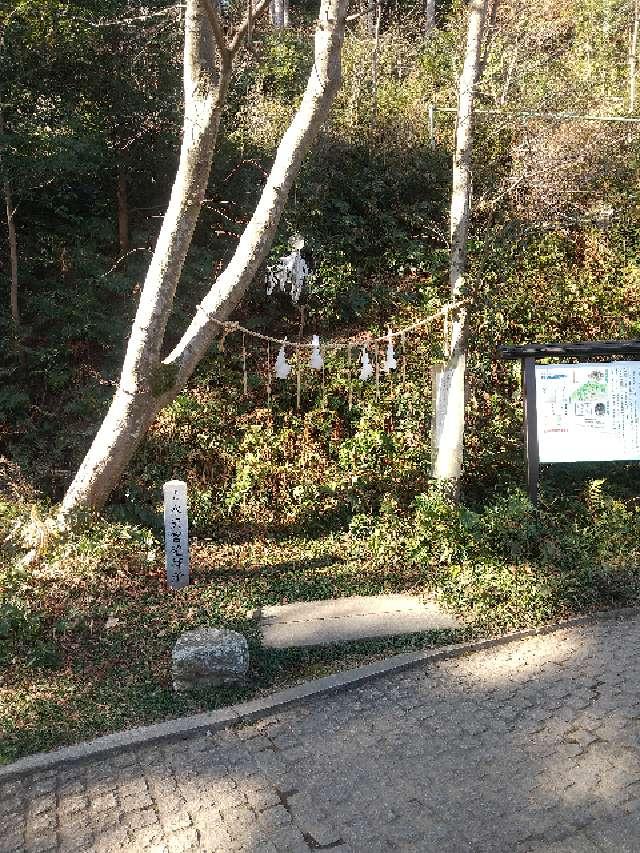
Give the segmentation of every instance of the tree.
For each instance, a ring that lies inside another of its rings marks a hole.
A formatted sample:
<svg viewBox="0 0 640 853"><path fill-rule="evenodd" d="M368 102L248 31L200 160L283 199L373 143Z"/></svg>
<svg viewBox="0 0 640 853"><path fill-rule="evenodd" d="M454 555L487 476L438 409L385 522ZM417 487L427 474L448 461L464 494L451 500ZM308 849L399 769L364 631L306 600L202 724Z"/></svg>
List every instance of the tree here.
<svg viewBox="0 0 640 853"><path fill-rule="evenodd" d="M17 339L19 333L20 319L18 296L18 269L17 236L15 222L15 209L11 184L4 168L5 173L3 177L3 191L6 211L7 234L10 253L10 313L14 334ZM5 133L5 124L3 115L0 108L0 139ZM0 154L4 149L4 145L0 142ZM0 156L0 166L3 160Z"/></svg>
<svg viewBox="0 0 640 853"><path fill-rule="evenodd" d="M220 329L220 323L230 316L267 256L293 182L337 92L341 78L341 55L348 0L321 0L315 39L315 60L303 99L277 150L276 157L256 209L240 239L234 255L195 312L191 324L173 351L162 359L162 347L176 289L206 191L219 124L232 73L233 61L252 21L265 10L270 0L260 0L229 40L225 35L216 7L210 0L187 0L185 14L184 91L185 102L182 149L175 182L139 302L127 348L120 380L109 410L64 499L63 514L80 507L102 507L130 460L153 419L181 391Z"/></svg>
<svg viewBox="0 0 640 853"><path fill-rule="evenodd" d="M272 25L277 28L288 28L289 24L289 0L271 0L270 5L270 16Z"/></svg>
<svg viewBox="0 0 640 853"><path fill-rule="evenodd" d="M453 163L450 224L451 249L450 254L449 279L451 301L457 302L464 293L470 211L472 173L471 168L473 133L473 107L475 90L481 67L481 48L488 0L471 0L468 22L466 47L463 68L459 80L458 105ZM435 374L436 405L432 475L437 479L451 484L453 494L457 495L461 470L464 430L466 330L466 307L461 307L453 321L450 358L446 367Z"/></svg>
<svg viewBox="0 0 640 853"><path fill-rule="evenodd" d="M122 259L121 269L125 269L130 248L130 189L140 171L144 171L144 162L156 154L151 148L161 140L163 133L170 133L177 119L176 98L178 75L176 58L179 49L172 20L178 20L178 7L163 9L135 8L128 12L133 18L118 19L126 13L111 0L111 19L99 21L92 39L97 63L84 71L83 90L95 122L99 127L104 140L106 158L111 169L117 203L117 233L119 254Z"/></svg>
<svg viewBox="0 0 640 853"><path fill-rule="evenodd" d="M435 0L426 0L425 7L425 36L428 38L432 33L436 26L436 5Z"/></svg>

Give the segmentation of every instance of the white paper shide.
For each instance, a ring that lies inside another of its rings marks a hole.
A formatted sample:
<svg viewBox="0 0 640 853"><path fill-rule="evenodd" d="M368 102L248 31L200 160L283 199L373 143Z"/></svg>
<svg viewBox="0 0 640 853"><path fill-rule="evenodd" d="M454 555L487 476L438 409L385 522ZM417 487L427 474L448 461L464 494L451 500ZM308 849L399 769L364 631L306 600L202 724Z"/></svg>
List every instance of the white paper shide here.
<svg viewBox="0 0 640 853"><path fill-rule="evenodd" d="M165 537L166 570L168 585L174 589L179 589L187 585L189 581L188 539L187 487L185 482L176 480L164 483L164 515Z"/></svg>

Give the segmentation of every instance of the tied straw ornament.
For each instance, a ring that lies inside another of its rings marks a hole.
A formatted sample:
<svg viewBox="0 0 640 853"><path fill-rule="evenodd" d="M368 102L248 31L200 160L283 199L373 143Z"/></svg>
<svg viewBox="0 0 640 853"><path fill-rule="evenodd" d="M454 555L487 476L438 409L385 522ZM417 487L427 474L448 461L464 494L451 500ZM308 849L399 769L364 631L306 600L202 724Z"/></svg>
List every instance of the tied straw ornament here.
<svg viewBox="0 0 640 853"><path fill-rule="evenodd" d="M247 358L246 340L250 338L267 343L267 403L271 403L272 373L280 380L287 381L294 367L287 359L287 349L296 352L296 407L300 409L301 351L311 350L308 366L315 371L322 371L324 383L325 360L323 355L328 351L346 350L349 402L350 409L352 404L352 383L351 378L353 348L360 349L360 382L367 382L375 375L377 392L380 384L380 372L388 375L397 369L398 363L394 346L394 338L400 338L401 368L401 379L405 379L406 361L406 336L442 318L444 322L445 337L450 325L450 318L467 303L459 302L444 305L434 314L395 331L389 326L386 335L377 338L371 333L363 334L357 338L338 339L322 344L319 335L313 335L310 342L294 342L284 338L278 338L245 328L235 321L224 321L209 315L209 319L221 327L223 340L235 332L242 333L243 391L246 397L248 393ZM271 368L271 343L280 347L275 362ZM382 354L380 345L387 344L384 360ZM449 342L445 339L445 352ZM375 357L372 361L370 349Z"/></svg>

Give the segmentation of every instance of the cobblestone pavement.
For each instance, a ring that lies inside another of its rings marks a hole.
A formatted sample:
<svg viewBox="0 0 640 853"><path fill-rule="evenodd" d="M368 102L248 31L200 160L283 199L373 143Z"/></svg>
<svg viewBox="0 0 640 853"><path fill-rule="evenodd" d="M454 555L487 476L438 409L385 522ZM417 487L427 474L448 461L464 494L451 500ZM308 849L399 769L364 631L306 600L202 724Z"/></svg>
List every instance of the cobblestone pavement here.
<svg viewBox="0 0 640 853"><path fill-rule="evenodd" d="M0 851L248 851L260 853L319 850L348 851L575 851L640 851L640 619L573 628L389 676L340 694L316 698L255 723L190 740L140 748L90 763L34 774L23 780L0 785Z"/></svg>

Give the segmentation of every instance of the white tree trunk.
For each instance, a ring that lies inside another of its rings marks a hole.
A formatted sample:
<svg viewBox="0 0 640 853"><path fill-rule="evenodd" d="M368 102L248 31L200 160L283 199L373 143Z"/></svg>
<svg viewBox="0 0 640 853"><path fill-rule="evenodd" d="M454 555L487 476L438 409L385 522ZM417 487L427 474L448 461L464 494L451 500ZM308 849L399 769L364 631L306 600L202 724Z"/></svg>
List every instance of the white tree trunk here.
<svg viewBox="0 0 640 853"><path fill-rule="evenodd" d="M185 19L183 136L178 170L171 195L144 284L128 344L118 388L101 428L64 498L63 510L82 505L98 506L104 503L157 410L158 391L164 381L159 368L162 343L175 292L207 187L214 147L231 71L228 63L217 69L213 35L201 0L187 0Z"/></svg>
<svg viewBox="0 0 640 853"><path fill-rule="evenodd" d="M425 11L425 37L428 39L436 26L436 5L435 0L426 0Z"/></svg>
<svg viewBox="0 0 640 853"><path fill-rule="evenodd" d="M463 293L466 266L472 180L471 162L473 133L473 107L475 87L479 76L482 38L486 14L487 0L471 0L468 23L465 57L459 84L455 147L453 163L450 227L451 244L450 267L450 290L452 302L459 300ZM436 479L451 482L456 495L461 472L464 425L464 390L466 335L466 310L462 307L454 319L452 327L451 354L440 381L438 405L440 410L435 417L435 422L441 424L443 432L432 437L433 447L432 474Z"/></svg>
<svg viewBox="0 0 640 853"><path fill-rule="evenodd" d="M365 10L367 34L373 38L375 35L375 31L377 15L377 0L363 0L364 10Z"/></svg>
<svg viewBox="0 0 640 853"><path fill-rule="evenodd" d="M279 28L283 28L288 25L288 4L287 0L271 0L270 7L271 21L274 27Z"/></svg>
<svg viewBox="0 0 640 853"><path fill-rule="evenodd" d="M188 101L185 96L185 134L180 166L158 244L152 260L129 343L120 383L106 418L63 501L63 513L85 506L101 507L132 458L141 438L159 410L177 396L220 329L212 318L225 319L237 305L262 262L266 259L291 187L306 153L326 116L341 81L341 53L348 0L322 0L315 41L315 61L301 105L280 144L270 175L255 211L238 244L234 256L197 309L192 322L176 348L164 361L160 361L160 349L176 286L207 183L213 148L224 94L220 88L229 82L223 76L213 98L206 94L210 87L193 73L193 63L185 63L185 90L192 89ZM197 47L203 27L197 0L190 0L186 15L193 14L185 39ZM200 117L199 125L192 120L194 110ZM157 281L169 275L170 283ZM186 243L184 254L176 249Z"/></svg>
<svg viewBox="0 0 640 853"><path fill-rule="evenodd" d="M290 191L304 158L327 115L341 81L341 53L348 0L322 0L315 38L315 60L302 101L289 127L280 142L272 168L253 216L243 232L233 257L198 308L189 327L178 344L165 361L165 366L175 368L177 388L183 386L210 345L219 328L215 321L227 318L235 308L268 254Z"/></svg>

